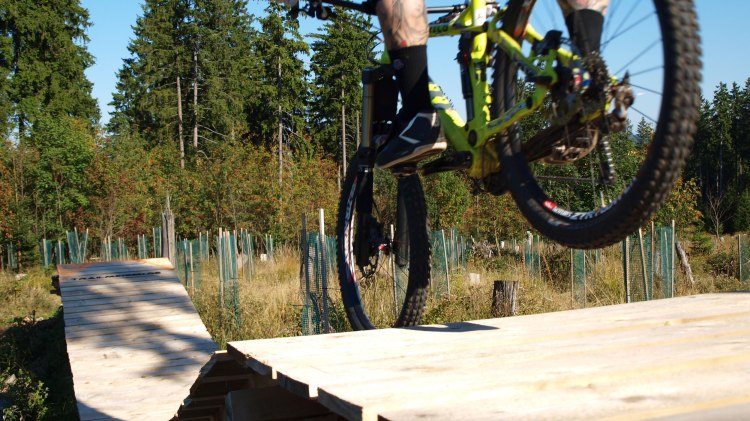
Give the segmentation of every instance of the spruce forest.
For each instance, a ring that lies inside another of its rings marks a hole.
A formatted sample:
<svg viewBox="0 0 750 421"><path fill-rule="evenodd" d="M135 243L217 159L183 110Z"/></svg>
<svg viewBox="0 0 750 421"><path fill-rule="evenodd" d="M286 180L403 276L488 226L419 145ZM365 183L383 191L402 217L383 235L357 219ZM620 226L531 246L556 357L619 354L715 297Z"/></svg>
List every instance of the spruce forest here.
<svg viewBox="0 0 750 421"><path fill-rule="evenodd" d="M170 195L178 238L224 227L270 234L284 242L295 242L301 214L314 215L318 207L335 216L343 168L356 149L361 101L359 70L368 63L373 22L362 15L339 11L351 24L328 21L319 34L303 39L297 21L289 18L283 8L272 1L261 16L250 15L245 0L146 0L128 47L130 55L120 66L111 117L105 126L84 71L96 60L87 50L88 12L75 0L54 1L4 0L0 2L0 108L3 136L0 151L0 243L14 243L20 256L19 269L38 264L40 240L62 238L67 229L89 229L93 237L119 236L129 243L158 224L166 197ZM679 220L680 229L719 236L750 229L750 194L747 190L750 147L750 79L743 86L719 84L711 101L703 100L694 154L669 200L657 216L657 223ZM444 173L424 178L431 228L455 228L478 241L522 236L529 228L508 196L473 195L474 184L459 173ZM643 120L631 122L631 130L613 142L616 154L637 153L649 140L652 125Z"/></svg>

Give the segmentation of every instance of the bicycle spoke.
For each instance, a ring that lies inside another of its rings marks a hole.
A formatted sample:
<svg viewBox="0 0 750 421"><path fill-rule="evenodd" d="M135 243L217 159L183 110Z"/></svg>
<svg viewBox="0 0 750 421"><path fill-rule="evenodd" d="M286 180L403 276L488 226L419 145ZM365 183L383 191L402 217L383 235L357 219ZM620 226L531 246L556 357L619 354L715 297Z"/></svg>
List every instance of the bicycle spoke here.
<svg viewBox="0 0 750 421"><path fill-rule="evenodd" d="M602 43L602 49L603 51L606 47L608 45L615 41L640 25L645 23L649 21L656 14L652 13L645 16L640 19L631 25L621 32L617 33L613 36Z"/></svg>
<svg viewBox="0 0 750 421"><path fill-rule="evenodd" d="M660 66L656 66L649 68L637 71L629 71L631 78L650 73L659 70L664 70L664 66L662 65L658 65Z"/></svg>
<svg viewBox="0 0 750 421"><path fill-rule="evenodd" d="M640 85L634 84L631 83L630 85L632 88L636 88L642 90L656 95L660 97L664 96L663 95L663 93L646 87Z"/></svg>
<svg viewBox="0 0 750 421"><path fill-rule="evenodd" d="M633 106L632 105L629 109L634 111L642 116L651 122L655 124L657 123L657 120L656 120L645 113L641 111L637 108Z"/></svg>
<svg viewBox="0 0 750 421"><path fill-rule="evenodd" d="M647 47L644 49L626 64L619 69L618 71L614 72L614 74L619 74L623 72L625 70L633 63L642 57L649 51L655 47L661 45L661 39L655 41Z"/></svg>
<svg viewBox="0 0 750 421"><path fill-rule="evenodd" d="M625 17L625 18L620 21L620 24L615 31L615 34L619 33L622 27L629 19L639 5L640 2L632 2L632 6ZM612 39L616 38L616 35L611 38L603 38L608 42L603 42L601 48L603 53L606 46ZM614 16L610 15L609 18L612 21L614 21ZM607 20L605 17L605 23Z"/></svg>

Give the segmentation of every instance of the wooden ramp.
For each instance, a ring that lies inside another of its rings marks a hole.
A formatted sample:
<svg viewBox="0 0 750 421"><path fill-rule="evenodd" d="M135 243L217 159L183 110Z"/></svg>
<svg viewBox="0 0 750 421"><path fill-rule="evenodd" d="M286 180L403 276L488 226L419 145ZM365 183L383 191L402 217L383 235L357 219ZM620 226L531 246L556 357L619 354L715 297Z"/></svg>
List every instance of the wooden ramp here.
<svg viewBox="0 0 750 421"><path fill-rule="evenodd" d="M705 295L527 316L411 328L238 342L229 343L228 352L217 353L202 371L178 413L179 419L286 419L298 417L367 420L453 419L457 420L538 419L649 419L653 418L706 419L750 419L750 292Z"/></svg>
<svg viewBox="0 0 750 421"><path fill-rule="evenodd" d="M167 258L146 260L58 266L59 281L64 315L66 340L80 419L85 420L113 419L130 420L165 420L171 418L198 372L217 348L200 319Z"/></svg>

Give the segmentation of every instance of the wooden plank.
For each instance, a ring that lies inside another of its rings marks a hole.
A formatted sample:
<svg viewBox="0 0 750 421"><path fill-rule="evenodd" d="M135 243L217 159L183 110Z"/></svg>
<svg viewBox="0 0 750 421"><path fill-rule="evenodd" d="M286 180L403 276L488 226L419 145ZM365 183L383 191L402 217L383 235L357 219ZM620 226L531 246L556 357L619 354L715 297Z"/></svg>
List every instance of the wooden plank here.
<svg viewBox="0 0 750 421"><path fill-rule="evenodd" d="M166 363L173 360L189 358L200 360L200 365L205 364L209 358L208 356L215 350L216 346L208 342L180 349L174 349L165 347L161 348L121 348L89 349L80 349L76 351L76 356L83 360L92 362L96 361L100 364L127 366L141 363L145 365L156 363Z"/></svg>
<svg viewBox="0 0 750 421"><path fill-rule="evenodd" d="M191 303L189 298L177 294L168 296L151 294L143 294L142 298L129 296L125 297L119 297L105 296L98 298L87 300L83 300L73 303L68 303L67 309L71 311L71 314L79 309L95 311L103 305L119 306L131 304L144 304L157 305L164 302L181 302L186 304ZM63 302L63 309L67 308L64 300Z"/></svg>
<svg viewBox="0 0 750 421"><path fill-rule="evenodd" d="M454 419L539 418L555 414L556 418L598 418L620 414L641 419L640 414L682 415L705 409L711 414L741 415L750 401L745 399L750 373L750 294L716 294L547 314L437 326L229 343L229 353L251 368L275 377L283 388L313 399L348 419L400 419L431 418Z"/></svg>
<svg viewBox="0 0 750 421"><path fill-rule="evenodd" d="M116 289L109 286L87 288L87 291L75 291L75 293L67 294L66 301L73 302L79 302L106 298L111 299L121 299L128 298L132 300L134 298L141 299L146 294L163 292L167 293L171 292L176 295L180 295L180 288L184 290L184 286L178 283L155 283L143 284L126 288L121 287Z"/></svg>
<svg viewBox="0 0 750 421"><path fill-rule="evenodd" d="M118 294L135 293L152 290L156 291L173 289L177 291L181 287L185 289L178 280L172 280L165 278L161 279L153 277L141 280L136 283L132 282L123 282L93 283L88 285L84 285L64 288L66 298L73 300L86 299L92 296L107 294Z"/></svg>
<svg viewBox="0 0 750 421"><path fill-rule="evenodd" d="M87 312L102 313L107 313L129 311L133 311L138 312L155 308L173 308L176 310L194 308L191 302L183 297L167 297L169 298L151 299L140 301L126 301L114 302L107 304L97 304L85 306L80 306L64 308L65 314L71 317L76 317Z"/></svg>
<svg viewBox="0 0 750 421"><path fill-rule="evenodd" d="M122 261L91 263L59 265L57 267L58 274L63 278L75 278L76 276L94 273L115 273L119 270L123 269L130 271L142 269L157 270L174 270L169 260L165 258L156 258L154 259L149 259Z"/></svg>
<svg viewBox="0 0 750 421"><path fill-rule="evenodd" d="M111 327L101 326L97 326L86 330L82 330L75 326L65 328L67 338L74 341L80 338L93 337L97 337L103 340L120 337L122 338L129 337L136 338L156 335L163 336L171 336L173 332L183 328L190 329L194 332L199 332L205 329L201 322L191 318L192 319L181 319L167 323L156 321L151 322L145 321L140 321L131 325Z"/></svg>
<svg viewBox="0 0 750 421"><path fill-rule="evenodd" d="M134 278L111 278L98 280L95 282L82 283L62 286L60 291L64 291L71 296L90 294L101 290L121 288L127 288L134 289L145 288L152 285L167 285L174 284L181 285L178 278L171 279L167 277L149 276Z"/></svg>
<svg viewBox="0 0 750 421"><path fill-rule="evenodd" d="M186 343L192 341L205 340L206 338L199 329L192 327L188 328L181 328L178 330L172 330L169 335L164 334L160 334L106 338L87 337L83 338L78 338L73 341L68 342L70 349L82 349L88 347L96 347L105 348L126 345L134 343L138 345L174 341L185 341Z"/></svg>
<svg viewBox="0 0 750 421"><path fill-rule="evenodd" d="M91 367L91 364L81 363L75 364L71 364L71 369L76 371L76 376L95 376L103 370L107 370L113 372L118 372L118 379L122 381L129 379L139 379L145 377L168 376L175 373L189 372L193 378L198 373L196 368L203 364L208 360L206 355L210 352L203 352L197 351L189 354L184 353L177 355L172 355L167 358L162 358L151 356L136 361L130 360L106 360L102 359L91 361L96 363L96 367ZM189 384L184 386L188 391Z"/></svg>
<svg viewBox="0 0 750 421"><path fill-rule="evenodd" d="M72 317L64 324L72 331L90 329L96 329L102 327L112 328L117 327L130 326L140 323L151 323L155 320L162 324L175 320L190 320L197 322L193 316L195 310L191 307L173 308L154 307L156 308L149 310L144 310L130 314L123 312L80 314L79 317Z"/></svg>

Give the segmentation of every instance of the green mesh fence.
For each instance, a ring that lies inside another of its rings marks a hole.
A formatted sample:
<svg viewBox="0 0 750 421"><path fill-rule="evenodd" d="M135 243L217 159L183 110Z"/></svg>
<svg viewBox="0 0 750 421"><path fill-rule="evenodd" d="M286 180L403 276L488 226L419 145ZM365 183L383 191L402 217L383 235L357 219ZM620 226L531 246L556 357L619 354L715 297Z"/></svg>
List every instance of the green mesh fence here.
<svg viewBox="0 0 750 421"><path fill-rule="evenodd" d="M274 254L274 241L273 237L269 234L267 234L263 236L263 241L262 245L265 252L266 258L269 261L273 260Z"/></svg>
<svg viewBox="0 0 750 421"><path fill-rule="evenodd" d="M235 325L239 329L240 322L239 305L239 294L237 258L237 244L235 235L224 231L216 238L217 250L217 259L219 271L219 304L222 309L233 317Z"/></svg>
<svg viewBox="0 0 750 421"><path fill-rule="evenodd" d="M667 298L673 296L674 286L674 261L675 255L673 231L671 227L656 227L653 232L647 231L640 236L636 234L629 237L627 251L623 242L623 252L628 254L623 256L624 272L629 281L629 290L631 301L640 301L658 298Z"/></svg>
<svg viewBox="0 0 750 421"><path fill-rule="evenodd" d="M431 235L431 247L432 251L431 272L431 291L437 296L450 296L450 266L448 255L449 244L446 240L445 235L445 231L433 231Z"/></svg>
<svg viewBox="0 0 750 421"><path fill-rule="evenodd" d="M193 291L200 288L202 280L201 270L200 247L200 240L182 240L177 242L176 265L176 270L179 278L189 291Z"/></svg>
<svg viewBox="0 0 750 421"><path fill-rule="evenodd" d="M149 258L148 241L148 240L145 234L143 235L138 235L137 239L138 245L138 258L141 259L145 259Z"/></svg>
<svg viewBox="0 0 750 421"><path fill-rule="evenodd" d="M161 247L162 239L162 231L161 227L153 227L152 229L154 258L160 257L164 257L162 255L162 245Z"/></svg>
<svg viewBox="0 0 750 421"><path fill-rule="evenodd" d="M248 279L255 271L255 249L253 236L245 230L241 230L239 234L239 243L241 254L240 258L241 262L241 271L244 279ZM200 244L200 249L203 254L204 245ZM205 246L206 252L208 248L207 243Z"/></svg>
<svg viewBox="0 0 750 421"><path fill-rule="evenodd" d="M431 265L431 290L437 296L450 296L450 274L459 270L466 270L467 258L467 243L464 237L459 234L456 228L436 231L431 232L431 252L432 256ZM395 287L397 291L401 288L401 284L406 285L407 281L404 276L398 276L395 280ZM397 293L395 299L399 302L403 301L403 297L399 298Z"/></svg>
<svg viewBox="0 0 750 421"><path fill-rule="evenodd" d="M675 248L673 239L674 239L673 231L671 227L658 227L655 231L655 238L658 243L658 248L659 254L656 261L655 270L656 274L661 278L662 294L664 298L672 297L674 292L674 252Z"/></svg>
<svg viewBox="0 0 750 421"><path fill-rule="evenodd" d="M741 281L747 282L750 277L750 242L747 235L740 234L738 237L738 279Z"/></svg>
<svg viewBox="0 0 750 421"><path fill-rule="evenodd" d="M630 297L631 301L644 301L649 300L652 296L651 292L652 280L650 242L650 236L644 236L641 243L639 235L632 235L629 240L629 270L631 282L630 283Z"/></svg>
<svg viewBox="0 0 750 421"><path fill-rule="evenodd" d="M542 243L540 237L537 235L529 235L524 242L524 267L531 276L541 277L541 251Z"/></svg>
<svg viewBox="0 0 750 421"><path fill-rule="evenodd" d="M76 229L73 231L68 231L66 235L68 243L68 255L71 263L79 264L84 263L87 259L88 237L88 232L79 234Z"/></svg>
<svg viewBox="0 0 750 421"><path fill-rule="evenodd" d="M586 294L588 275L591 271L590 266L591 254L586 251L582 250L571 249L571 282L572 298L574 302L580 306L586 306Z"/></svg>
<svg viewBox="0 0 750 421"><path fill-rule="evenodd" d="M335 249L336 237L325 236L321 243L319 233L311 232L302 238L300 254L301 258L300 272L301 288L303 299L301 315L301 329L303 334L307 335L324 333L326 329L326 324L330 324L328 310L332 308L328 292L330 274L335 274ZM338 330L341 326L332 326L334 330Z"/></svg>
<svg viewBox="0 0 750 421"><path fill-rule="evenodd" d="M5 247L6 269L11 270L17 270L18 268L17 255L16 251L16 247L13 243L8 243Z"/></svg>
<svg viewBox="0 0 750 421"><path fill-rule="evenodd" d="M457 228L449 229L445 234L447 243L446 248L450 270L465 270L467 262L466 260L467 250L467 246L465 238L459 234Z"/></svg>
<svg viewBox="0 0 750 421"><path fill-rule="evenodd" d="M102 240L100 252L100 261L109 261L128 260L130 257L128 249L126 244L122 238L114 240L110 238L106 238Z"/></svg>
<svg viewBox="0 0 750 421"><path fill-rule="evenodd" d="M42 264L43 268L47 268L55 263L54 258L54 246L53 242L43 239L40 243L40 255L42 259Z"/></svg>
<svg viewBox="0 0 750 421"><path fill-rule="evenodd" d="M210 251L209 236L208 232L204 235L203 233L199 233L199 237L198 239L200 247L200 257L202 261L207 262L210 260Z"/></svg>
<svg viewBox="0 0 750 421"><path fill-rule="evenodd" d="M65 257L65 243L62 241L58 240L55 245L55 261L57 265L60 265L68 263Z"/></svg>

